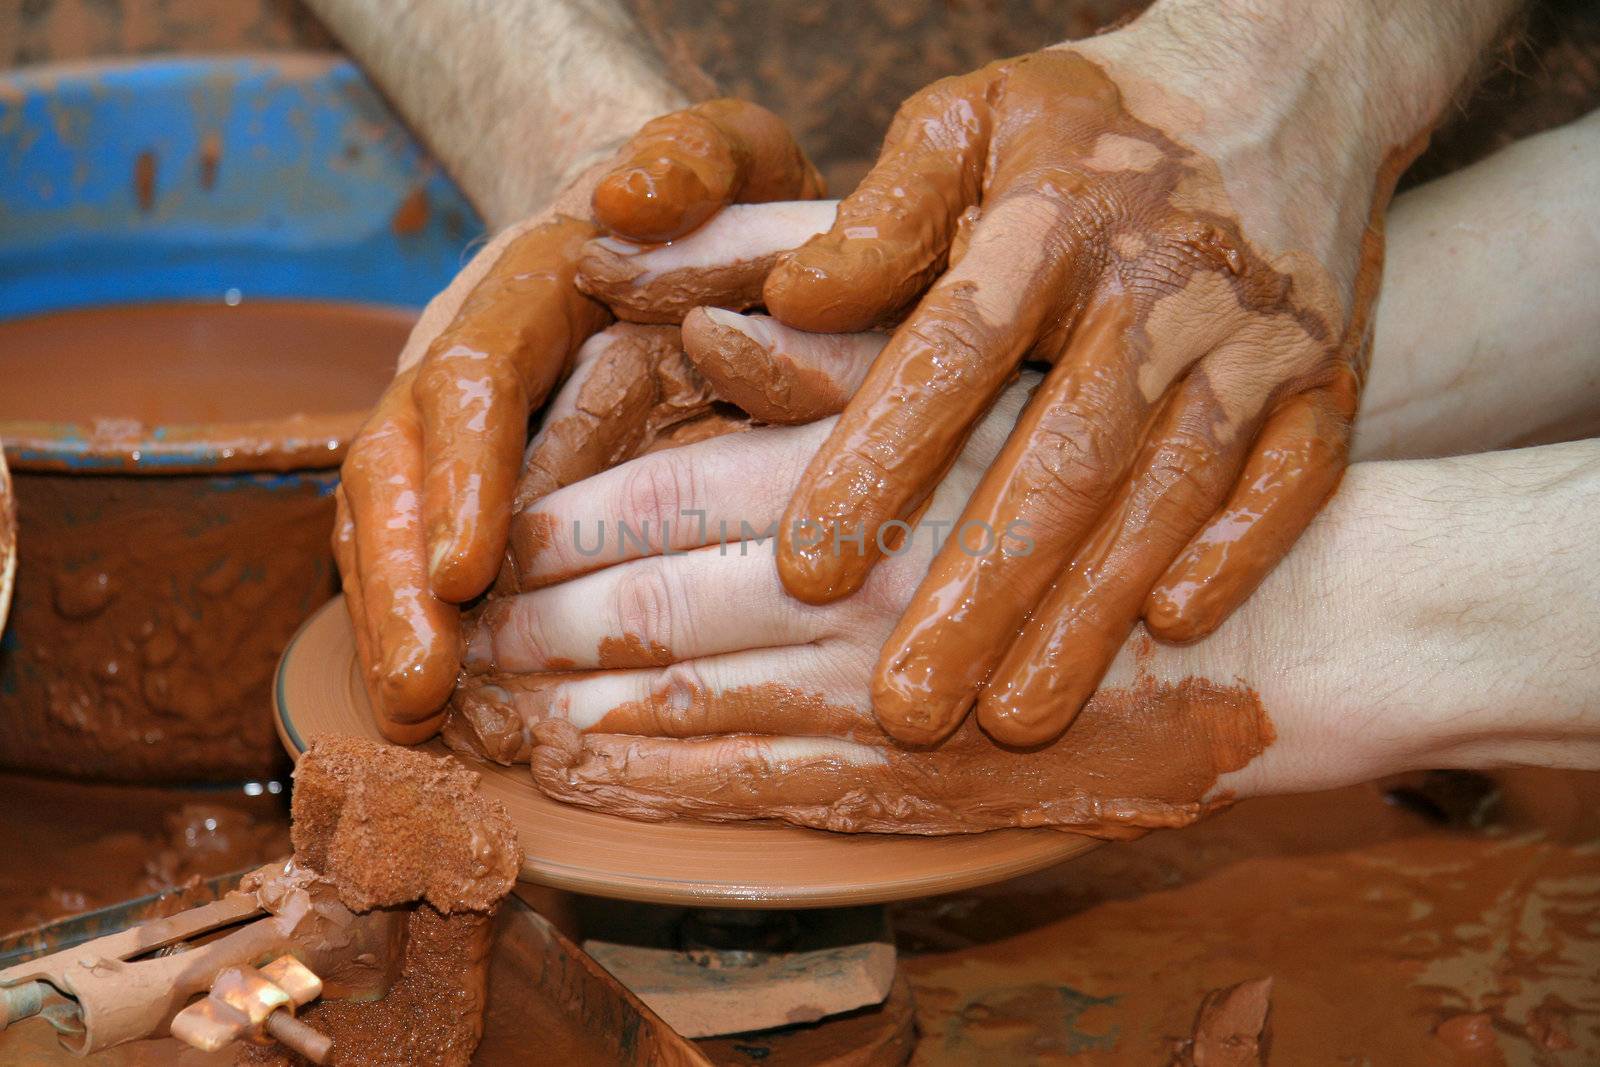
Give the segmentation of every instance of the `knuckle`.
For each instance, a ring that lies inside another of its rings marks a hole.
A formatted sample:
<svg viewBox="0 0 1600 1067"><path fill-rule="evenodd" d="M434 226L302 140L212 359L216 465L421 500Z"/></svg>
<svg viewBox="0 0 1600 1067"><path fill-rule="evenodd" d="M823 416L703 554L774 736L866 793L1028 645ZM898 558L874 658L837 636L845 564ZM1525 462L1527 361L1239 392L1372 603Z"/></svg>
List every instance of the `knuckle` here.
<svg viewBox="0 0 1600 1067"><path fill-rule="evenodd" d="M493 635L497 660L502 657L510 661L524 660L542 665L549 659L550 649L542 623L543 613L536 610L526 601L511 601L512 608L497 621L499 625ZM510 648L505 648L502 643L509 640Z"/></svg>
<svg viewBox="0 0 1600 1067"><path fill-rule="evenodd" d="M662 736L679 737L695 736L707 732L703 714L706 702L706 686L699 670L690 660L671 664L663 670L661 680L652 692L650 703L656 732Z"/></svg>
<svg viewBox="0 0 1600 1067"><path fill-rule="evenodd" d="M682 614L675 610L675 594L664 570L654 560L625 568L616 585L614 609L617 633L636 637L647 644L657 643L670 646L673 624Z"/></svg>
<svg viewBox="0 0 1600 1067"><path fill-rule="evenodd" d="M620 487L620 521L634 524L637 529L642 523L647 534L650 526L664 532L665 524L678 518L680 512L694 506L695 477L691 469L678 457L663 453L642 462L633 464L625 469Z"/></svg>

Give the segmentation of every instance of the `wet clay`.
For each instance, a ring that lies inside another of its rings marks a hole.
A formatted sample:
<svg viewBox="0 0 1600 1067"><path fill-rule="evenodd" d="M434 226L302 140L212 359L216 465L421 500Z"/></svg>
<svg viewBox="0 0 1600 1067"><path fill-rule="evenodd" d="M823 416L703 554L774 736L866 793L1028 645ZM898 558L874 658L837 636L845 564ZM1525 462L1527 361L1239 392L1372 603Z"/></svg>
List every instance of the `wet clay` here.
<svg viewBox="0 0 1600 1067"><path fill-rule="evenodd" d="M663 245L642 245L610 235L587 243L579 265L578 286L610 307L619 318L636 322L678 324L694 307L713 306L738 311L763 303L763 284L782 258L806 238L825 231L834 218L834 204L822 200L768 205L759 209L737 204L726 207L700 229L682 239Z"/></svg>
<svg viewBox="0 0 1600 1067"><path fill-rule="evenodd" d="M704 377L714 384L718 397L739 407L757 422L777 424L806 424L841 412L855 392L888 336L874 333L835 335L803 333L782 326L765 315L739 315L714 307L696 307L685 317L682 328L684 349Z"/></svg>
<svg viewBox="0 0 1600 1067"><path fill-rule="evenodd" d="M168 892L191 881L251 868L290 851L286 798L263 787L254 797L237 788L199 790L75 783L0 774L0 793L7 801L0 809L0 854L10 858L0 865L0 934L153 893Z"/></svg>
<svg viewBox="0 0 1600 1067"><path fill-rule="evenodd" d="M279 470L332 466L393 373L393 362L416 316L407 309L293 300L247 300L239 304L170 302L74 309L0 322L0 378L9 384L0 398L0 434L17 470L120 470L142 465L168 473L190 470Z"/></svg>
<svg viewBox="0 0 1600 1067"><path fill-rule="evenodd" d="M278 657L301 621L335 591L325 532L332 518L331 476L311 473L282 476L157 477L24 474L18 476L21 541L15 601L0 661L0 767L123 781L233 780L273 775L285 762L271 722L269 688Z"/></svg>
<svg viewBox="0 0 1600 1067"><path fill-rule="evenodd" d="M574 289L573 278L578 251L595 230L589 224L559 214L509 239L442 331L432 339L419 364L395 378L353 444L342 470L341 502L333 538L373 709L384 734L399 743L417 743L435 733L457 669L458 603L480 595L494 578L504 556L513 492L530 415L567 371L580 344L609 321L609 313Z"/></svg>
<svg viewBox="0 0 1600 1067"><path fill-rule="evenodd" d="M1186 831L1090 852L1057 869L980 890L893 906L902 967L914 985L921 1033L917 1062L928 1066L1059 1061L1098 1067L1168 1062L1174 1047L1196 1039L1197 1007L1208 991L1270 977L1271 1064L1373 1063L1444 1067L1469 1063L1524 1063L1579 1067L1600 1057L1600 914L1597 910L1600 776L1578 772L1520 771L1497 774L1497 808L1478 825L1448 825L1390 801L1382 783L1325 793L1253 799ZM1488 1041L1475 1055L1451 1042L1461 1029Z"/></svg>
<svg viewBox="0 0 1600 1067"><path fill-rule="evenodd" d="M295 864L329 881L345 906L356 912L415 903L405 918L405 944L396 979L378 1001L324 998L302 1013L302 1019L334 1039L333 1065L455 1066L469 1063L483 1030L495 908L513 886L521 855L505 807L477 795L478 776L452 761L355 738L322 737L305 751L297 768L293 803ZM241 1049L241 1062L300 1062L278 1047Z"/></svg>
<svg viewBox="0 0 1600 1067"><path fill-rule="evenodd" d="M936 750L907 752L881 736L869 743L858 726L856 742L733 734L699 742L601 733L584 734L565 720L542 721L541 680L553 675L493 679L462 694L446 738L499 762L530 760L540 790L560 800L642 820L687 817L717 821L772 818L803 826L846 832L949 834L1016 826L1046 826L1113 839L1133 838L1151 829L1184 826L1226 805L1226 799L1205 799L1219 775L1244 766L1272 742L1273 727L1252 691L1192 678L1171 686L1148 678L1128 687L1102 690L1089 702L1072 737L1031 752L997 747L970 722ZM671 730L672 721L722 717L729 729L784 731L773 717L789 706L801 716L817 712L816 704L759 690L717 697L716 707L683 710L681 694L663 693L661 700L617 708L600 728Z"/></svg>
<svg viewBox="0 0 1600 1067"><path fill-rule="evenodd" d="M414 744L436 733L456 668L458 605L480 596L501 570L528 418L570 368L579 345L609 322L610 313L574 286L583 243L598 234L593 224L561 213L509 237L408 377L397 379L358 439L344 470L344 490L334 538L372 705L387 738ZM759 107L736 101L713 102L650 124L619 151L620 163L598 179L594 200L599 217L614 233L645 240L667 239L689 231L723 202L817 196L822 184L780 123ZM570 200L586 188L586 177L572 184L554 211L582 211Z"/></svg>
<svg viewBox="0 0 1600 1067"><path fill-rule="evenodd" d="M697 228L725 205L815 198L823 195L823 180L798 147L781 119L758 105L739 99L714 99L651 121L630 139L614 169L597 184L592 200L595 219L611 233L640 242L670 241Z"/></svg>
<svg viewBox="0 0 1600 1067"><path fill-rule="evenodd" d="M347 738L322 737L314 741L294 772L293 843L297 860L335 881L342 901L353 910L362 911L424 899L440 912L488 911L512 889L520 863L516 835L502 806L477 795L477 775L455 763L408 750Z"/></svg>
<svg viewBox="0 0 1600 1067"><path fill-rule="evenodd" d="M425 445L422 518L428 541L428 580L435 595L457 603L482 594L498 569L511 509L518 462L525 446L528 414L542 404L568 370L580 345L609 321L606 311L574 289L574 266L580 247L595 232L590 224L561 216L530 230L509 243L483 280L467 295L454 319L429 345L412 387Z"/></svg>
<svg viewBox="0 0 1600 1067"><path fill-rule="evenodd" d="M764 288L766 307L787 325L826 331L862 330L893 315L938 277L880 356L808 471L780 526L779 572L788 591L809 603L829 602L857 591L877 559L872 532L916 511L1024 357L1056 364L962 517L977 531L1025 527L1035 542L1031 553L971 552L959 537L946 544L883 655L873 702L886 731L911 743L927 744L955 728L992 677L977 707L984 727L1003 743L1037 746L1064 730L1143 611L1145 596L1185 545L1225 502L1267 416L1282 399L1308 397L1331 418L1269 425L1268 455L1284 454L1280 436L1309 430L1329 435L1317 472L1341 467L1366 335L1348 311L1350 279L1290 244L1271 256L1248 237L1216 162L1129 111L1119 87L1096 62L1068 50L1048 50L931 86L902 107L875 172L841 206L833 228L779 263ZM1331 490L1332 478L1280 479L1280 495L1312 499L1312 507L1271 511L1274 526L1307 517ZM1061 562L1084 555L1081 583L1061 582ZM867 552L836 551L839 538L866 530ZM1284 357L1270 381L1258 369L1265 350ZM1258 581L1256 562L1240 556L1232 567ZM1388 200L1380 181L1374 212Z"/></svg>
<svg viewBox="0 0 1600 1067"><path fill-rule="evenodd" d="M544 417L543 424L530 444L517 488L510 537L511 574L507 576L513 591L532 587L530 580L518 576L531 573L533 559L548 545L551 532L532 507L536 501L559 488L579 482L651 447L665 432L710 412L713 399L708 385L684 355L677 328L618 324L597 335L581 349L573 380Z"/></svg>
<svg viewBox="0 0 1600 1067"><path fill-rule="evenodd" d="M1175 1048L1169 1067L1263 1067L1267 1064L1270 1045L1271 978L1263 978L1208 992L1201 1002L1190 1037Z"/></svg>

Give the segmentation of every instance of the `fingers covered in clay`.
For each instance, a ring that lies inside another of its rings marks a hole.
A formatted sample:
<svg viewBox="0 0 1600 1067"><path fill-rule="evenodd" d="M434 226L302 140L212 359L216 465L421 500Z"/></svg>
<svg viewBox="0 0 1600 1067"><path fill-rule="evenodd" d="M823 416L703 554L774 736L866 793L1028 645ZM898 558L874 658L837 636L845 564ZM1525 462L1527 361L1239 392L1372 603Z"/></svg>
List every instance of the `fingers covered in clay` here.
<svg viewBox="0 0 1600 1067"><path fill-rule="evenodd" d="M887 134L879 160L859 186L841 204L834 224L779 265L766 282L763 301L776 317L793 327L820 332L864 331L890 321L922 293L944 268L963 213L979 200L992 129L992 111L981 100L993 79L989 68L969 75L942 80L911 97L899 110Z"/></svg>
<svg viewBox="0 0 1600 1067"><path fill-rule="evenodd" d="M763 545L742 541L634 560L524 594L495 600L468 627L465 660L469 669L517 672L658 666L683 660L753 648L809 643L828 632L824 612L786 597L772 569L770 540ZM742 606L737 612L725 607L736 598Z"/></svg>
<svg viewBox="0 0 1600 1067"><path fill-rule="evenodd" d="M540 428L528 448L516 494L510 537L510 558L515 569L508 590L537 584L553 550L570 558L569 545L552 543L556 528L541 502L553 493L605 471L644 450L674 430L709 415L713 399L708 385L683 354L677 328L618 323L590 339L579 352L575 370L545 414Z"/></svg>
<svg viewBox="0 0 1600 1067"><path fill-rule="evenodd" d="M1127 302L1114 299L1099 303L1086 314L1068 349L1024 409L1009 439L971 498L952 537L941 550L882 651L873 686L873 703L884 729L904 743L934 745L958 727L1019 630L1113 496L1139 448L1140 437L1154 406L1128 361Z"/></svg>
<svg viewBox="0 0 1600 1067"><path fill-rule="evenodd" d="M579 286L609 306L620 319L646 323L680 323L692 308L705 305L742 310L762 303L762 285L780 258L832 224L837 204L831 201L796 201L728 206L692 234L667 244L641 244L613 236L597 237L584 247L579 270Z"/></svg>
<svg viewBox="0 0 1600 1067"><path fill-rule="evenodd" d="M859 387L871 365L889 338L883 333L821 334L797 330L763 314L742 315L713 306L693 309L683 322L683 341L686 353L721 398L737 405L758 422L777 424L802 424L839 414Z"/></svg>
<svg viewBox="0 0 1600 1067"><path fill-rule="evenodd" d="M837 652L819 646L789 648L756 648L660 666L535 674L486 675L471 680L452 701L452 716L467 719L467 727L454 731L492 740L473 742L470 747L507 751L520 745L491 739L530 730L542 722L561 721L585 731L656 737L694 737L735 732L758 732L781 736L818 736L862 740L880 747L890 743L874 725L866 703L829 691L839 669ZM855 657L853 666L865 671L864 657Z"/></svg>
<svg viewBox="0 0 1600 1067"><path fill-rule="evenodd" d="M819 604L857 591L881 553L876 550L879 529L889 522L905 521L920 507L961 449L969 433L1011 379L1034 344L1068 280L1066 249L1019 244L1017 228L1034 225L1020 200L1011 207L1003 205L980 225L967 255L927 295L878 356L826 442L813 459L784 519L778 564L786 588L799 599Z"/></svg>
<svg viewBox="0 0 1600 1067"><path fill-rule="evenodd" d="M414 372L406 372L391 385L349 449L342 469L341 488L349 522L335 528L335 545L345 577L350 610L366 620L356 628L366 684L380 728L393 740L415 742L436 729L458 669L458 609L434 596L426 568L425 536L420 500L424 469L421 423L412 399Z"/></svg>
<svg viewBox="0 0 1600 1067"><path fill-rule="evenodd" d="M593 207L596 220L611 233L638 242L666 242L688 234L729 204L811 199L824 195L824 181L802 152L781 119L768 110L747 101L725 98L708 101L648 122L618 153L618 161L594 188Z"/></svg>
<svg viewBox="0 0 1600 1067"><path fill-rule="evenodd" d="M787 590L811 604L850 596L879 562L880 531L917 513L984 411L1026 358L1057 364L1050 380L968 508L883 654L872 694L884 728L906 743L933 744L957 728L1025 623L1049 687L1016 689L1025 665L1013 657L1007 700L1029 692L1041 706L987 717L1008 742L1037 744L1081 705L1166 568L1228 495L1252 433L1278 398L1321 386L1350 364L1372 292L1356 284L1355 302L1323 261L1301 249L1265 256L1232 201L1219 164L1130 113L1104 66L1067 48L994 64L972 75L939 83L908 103L872 176L841 206L834 228L785 259L765 286L766 309L788 326L847 331L882 321L936 277L883 349L807 471L780 528L779 570ZM1299 504L1286 483L1270 496L1285 518L1260 527L1261 566L1240 567L1214 583L1216 611L1150 604L1157 632L1188 633L1221 617L1282 553L1316 504ZM1065 593L1063 573L1099 530L1115 545L1144 545L1116 563L1100 559ZM1182 454L1182 435L1163 439L1163 411L1212 425L1219 448ZM1320 502L1344 455L1324 448L1303 499ZM1025 526L1024 551L1006 551L1005 532ZM1208 375L1193 374L1200 361L1225 350ZM1209 398L1183 392L1201 381L1213 388Z"/></svg>
<svg viewBox="0 0 1600 1067"><path fill-rule="evenodd" d="M1336 489L1345 468L1357 391L1350 382L1298 395L1285 402L1265 424L1228 502L1193 538L1152 589L1144 609L1146 624L1157 637L1174 642L1194 642L1212 632L1246 600L1285 555Z"/></svg>
<svg viewBox="0 0 1600 1067"><path fill-rule="evenodd" d="M417 371L413 392L423 429L425 476L422 495L430 582L436 596L458 603L481 594L493 579L504 553L515 482L530 410L543 401L568 368L579 345L608 321L607 312L574 288L578 251L594 231L590 224L562 217L524 232L507 245L489 271L465 299L452 321L431 343Z"/></svg>
<svg viewBox="0 0 1600 1067"><path fill-rule="evenodd" d="M1182 382L1160 416L1129 480L1037 607L996 668L978 703L978 720L988 734L1006 745L1033 746L1052 741L1070 724L1097 687L1140 616L1148 591L1195 533L1220 506L1241 467L1257 424L1247 413L1243 422L1231 421L1217 405L1212 381L1203 367Z"/></svg>

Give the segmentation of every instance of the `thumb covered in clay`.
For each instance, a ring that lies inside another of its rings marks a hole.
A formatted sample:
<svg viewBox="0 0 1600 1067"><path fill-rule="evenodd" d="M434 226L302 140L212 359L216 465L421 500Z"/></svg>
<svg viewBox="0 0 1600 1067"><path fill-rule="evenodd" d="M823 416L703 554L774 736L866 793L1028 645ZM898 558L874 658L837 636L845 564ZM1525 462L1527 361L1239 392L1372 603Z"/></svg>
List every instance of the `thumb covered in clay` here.
<svg viewBox="0 0 1600 1067"><path fill-rule="evenodd" d="M720 399L735 404L759 424L795 425L813 422L840 413L862 382L874 359L890 338L884 333L822 334L798 330L764 314L738 314L718 307L699 307L690 312L683 322L682 339L687 356Z"/></svg>
<svg viewBox="0 0 1600 1067"><path fill-rule="evenodd" d="M615 236L638 242L669 242L696 229L728 204L813 199L824 194L824 182L780 118L763 107L743 100L724 98L704 102L650 121L618 152L616 165L597 182L592 199L594 219Z"/></svg>

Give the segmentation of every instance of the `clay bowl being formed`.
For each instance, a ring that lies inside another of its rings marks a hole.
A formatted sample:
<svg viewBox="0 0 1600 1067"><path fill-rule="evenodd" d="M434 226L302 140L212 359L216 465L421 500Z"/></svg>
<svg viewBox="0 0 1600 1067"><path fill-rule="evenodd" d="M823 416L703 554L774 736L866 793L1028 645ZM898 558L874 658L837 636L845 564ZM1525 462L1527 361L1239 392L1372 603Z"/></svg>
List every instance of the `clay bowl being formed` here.
<svg viewBox="0 0 1600 1067"><path fill-rule="evenodd" d="M524 851L522 879L565 890L614 898L672 905L763 908L841 906L915 898L976 887L1042 869L1098 846L1099 840L1048 829L1021 829L941 836L834 833L764 822L717 824L682 819L663 822L636 821L558 803L538 792L526 766L508 767L467 759L434 740L425 749L457 759L481 773L481 791L507 805ZM283 744L296 758L318 735L359 736L381 742L360 677L351 624L341 599L335 599L309 618L287 647L274 686L275 721Z"/></svg>
<svg viewBox="0 0 1600 1067"><path fill-rule="evenodd" d="M233 781L281 773L285 764L270 721L270 680L280 652L298 624L336 590L328 543L338 465L346 446L387 381L416 309L451 279L479 228L476 216L351 65L328 55L126 61L22 69L0 76L9 121L0 127L0 430L16 487L20 546L10 627L0 648L0 769L125 781Z"/></svg>

